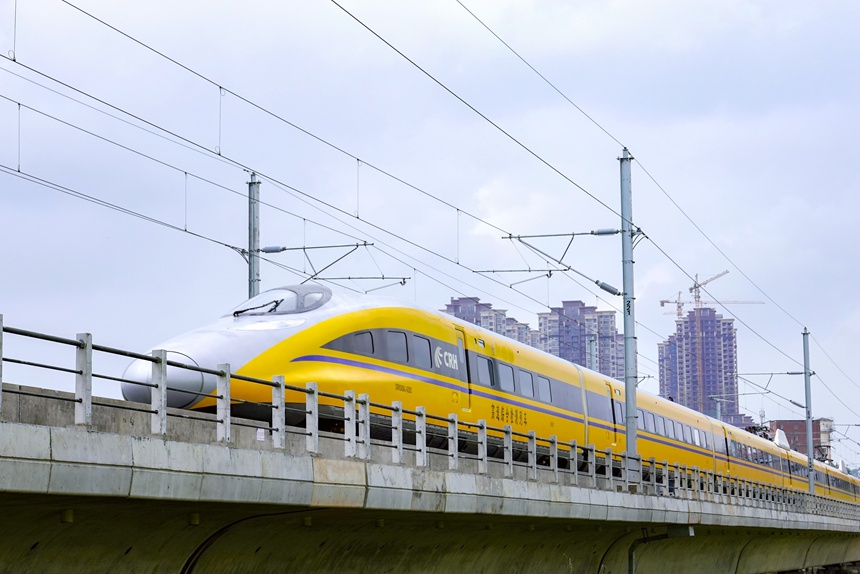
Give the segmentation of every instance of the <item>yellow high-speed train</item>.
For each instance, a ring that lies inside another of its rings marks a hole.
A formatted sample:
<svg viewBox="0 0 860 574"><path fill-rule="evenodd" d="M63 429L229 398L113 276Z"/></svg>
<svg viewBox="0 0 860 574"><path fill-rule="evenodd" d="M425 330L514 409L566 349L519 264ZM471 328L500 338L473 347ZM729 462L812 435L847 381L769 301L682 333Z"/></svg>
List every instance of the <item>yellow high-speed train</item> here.
<svg viewBox="0 0 860 574"><path fill-rule="evenodd" d="M428 413L444 416L456 412L463 421L487 420L492 427L510 426L517 432L535 431L538 436L556 435L560 442L572 441L618 452L625 449L625 391L622 383L445 314L377 296L336 293L324 286L310 284L269 290L248 301L212 323L154 347L168 350L168 359L211 369L228 362L235 374L268 380L283 374L288 385L303 386L308 382L317 382L320 390L340 395L349 390L368 394L373 402L386 404L399 400L408 411L424 405ZM684 464L801 491L808 491L807 457L765 439L656 396L639 391L637 398L639 434L638 449L643 458ZM169 367L168 376L168 406L211 410L215 406L214 396L217 381L211 375ZM858 503L860 481L833 468L816 462L816 494ZM230 397L263 404L272 402L270 388L234 379ZM137 360L127 368L124 379L149 383L152 364ZM149 402L149 387L124 382L123 393L127 400ZM245 403L232 405L235 415L267 419L268 410ZM287 392L286 402L303 408L304 394ZM342 408L342 401L321 398L322 407Z"/></svg>

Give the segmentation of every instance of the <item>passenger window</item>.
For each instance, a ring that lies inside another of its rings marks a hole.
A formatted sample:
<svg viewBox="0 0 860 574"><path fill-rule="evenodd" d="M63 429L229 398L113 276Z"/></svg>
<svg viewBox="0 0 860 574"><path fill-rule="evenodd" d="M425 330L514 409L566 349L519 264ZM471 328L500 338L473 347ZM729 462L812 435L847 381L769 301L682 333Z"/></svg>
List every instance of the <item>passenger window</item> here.
<svg viewBox="0 0 860 574"><path fill-rule="evenodd" d="M492 371L492 364L488 358L481 356L477 356L478 377L479 383L494 388L495 384Z"/></svg>
<svg viewBox="0 0 860 574"><path fill-rule="evenodd" d="M419 368L428 370L432 368L432 363L431 342L427 339L417 335L413 337L413 342L415 357L414 357L416 366Z"/></svg>
<svg viewBox="0 0 860 574"><path fill-rule="evenodd" d="M364 332L356 333L353 338L353 347L355 352L360 354L371 355L374 353L373 337L371 332L366 331Z"/></svg>
<svg viewBox="0 0 860 574"><path fill-rule="evenodd" d="M534 397L533 378L531 373L525 371L519 370L519 376L520 390L521 394L527 397Z"/></svg>
<svg viewBox="0 0 860 574"><path fill-rule="evenodd" d="M388 359L394 362L403 363L408 363L407 334L399 331L387 331L387 340L389 356Z"/></svg>
<svg viewBox="0 0 860 574"><path fill-rule="evenodd" d="M671 419L667 419L666 422L666 435L668 438L675 439L676 437L674 427L674 423Z"/></svg>
<svg viewBox="0 0 860 574"><path fill-rule="evenodd" d="M502 390L510 392L515 392L513 368L511 366L499 363L498 368L499 366L499 372L500 386Z"/></svg>
<svg viewBox="0 0 860 574"><path fill-rule="evenodd" d="M662 436L666 436L665 423L665 419L661 416L656 416L656 424L657 434Z"/></svg>
<svg viewBox="0 0 860 574"><path fill-rule="evenodd" d="M680 422L675 421L674 423L675 427L675 431L676 439L679 441L684 441L683 426Z"/></svg>
<svg viewBox="0 0 860 574"><path fill-rule="evenodd" d="M615 420L616 424L621 425L626 425L626 421L624 417L624 413L623 411L624 405L618 401L614 401Z"/></svg>
<svg viewBox="0 0 860 574"><path fill-rule="evenodd" d="M709 442L708 439L708 433L702 430L700 430L699 429L701 446L705 447L706 448L710 448Z"/></svg>
<svg viewBox="0 0 860 574"><path fill-rule="evenodd" d="M538 376L538 397L541 401L548 402L552 401L550 381L547 378Z"/></svg>
<svg viewBox="0 0 860 574"><path fill-rule="evenodd" d="M644 414L643 410L639 409L637 409L637 428L640 430L644 430L645 428Z"/></svg>
<svg viewBox="0 0 860 574"><path fill-rule="evenodd" d="M692 429L692 434L693 444L697 446L701 446L700 443L700 439L698 431L698 429Z"/></svg>
<svg viewBox="0 0 860 574"><path fill-rule="evenodd" d="M646 426L646 430L651 433L655 433L655 418L654 414L650 412L646 412L645 415Z"/></svg>
<svg viewBox="0 0 860 574"><path fill-rule="evenodd" d="M683 425L684 439L685 442L692 445L691 427L688 425Z"/></svg>

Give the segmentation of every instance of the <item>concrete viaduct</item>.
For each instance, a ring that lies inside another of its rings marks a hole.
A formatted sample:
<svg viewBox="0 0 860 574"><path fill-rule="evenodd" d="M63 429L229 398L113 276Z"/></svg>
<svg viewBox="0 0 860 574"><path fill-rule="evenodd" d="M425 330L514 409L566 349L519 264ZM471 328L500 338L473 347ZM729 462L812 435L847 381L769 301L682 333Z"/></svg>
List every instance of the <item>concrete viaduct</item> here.
<svg viewBox="0 0 860 574"><path fill-rule="evenodd" d="M374 439L366 456L345 456L346 435L320 432L316 452L309 452L306 428L289 429L281 449L259 422L233 420L229 441L215 439L215 416L172 411L167 435L153 435L147 409L127 410L129 402L94 399L89 425L75 424L75 394L5 384L0 419L0 572L15 572L446 572L684 573L697 572L784 572L834 564L832 571L852 571L847 564L860 559L858 509L801 495L787 498L752 485L727 495L698 480L670 492L649 482L570 472L560 474L547 466L493 463L480 471L476 457L462 457L453 471L448 450L429 449L425 465L416 466L417 449L405 449L401 462L393 462L395 450Z"/></svg>

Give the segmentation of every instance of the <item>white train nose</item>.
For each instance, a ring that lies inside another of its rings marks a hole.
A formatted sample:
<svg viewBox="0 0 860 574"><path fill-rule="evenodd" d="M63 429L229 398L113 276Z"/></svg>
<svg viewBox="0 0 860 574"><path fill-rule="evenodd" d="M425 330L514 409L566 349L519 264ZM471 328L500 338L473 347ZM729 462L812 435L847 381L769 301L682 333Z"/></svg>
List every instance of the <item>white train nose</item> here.
<svg viewBox="0 0 860 574"><path fill-rule="evenodd" d="M203 392L204 384L204 376L201 372L168 365L166 378L167 382L167 407L183 408L188 407L201 399L201 395L193 394ZM121 388L123 396L126 400L137 402L151 403L151 386L153 363L138 359L131 363L124 372L123 379L135 382L123 382ZM171 351L167 351L167 360L192 366L199 366L193 358L182 353Z"/></svg>

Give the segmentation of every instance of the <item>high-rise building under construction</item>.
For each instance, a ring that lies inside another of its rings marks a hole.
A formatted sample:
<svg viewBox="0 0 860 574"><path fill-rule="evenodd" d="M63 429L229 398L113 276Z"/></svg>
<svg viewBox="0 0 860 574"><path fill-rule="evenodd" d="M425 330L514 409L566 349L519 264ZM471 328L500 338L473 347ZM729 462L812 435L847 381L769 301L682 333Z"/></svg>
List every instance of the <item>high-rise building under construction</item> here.
<svg viewBox="0 0 860 574"><path fill-rule="evenodd" d="M720 415L722 419L733 424L744 423L737 417L748 418L738 414L737 339L733 319L725 319L712 308L698 306L676 321L676 332L665 341L658 344L660 395L715 418Z"/></svg>

